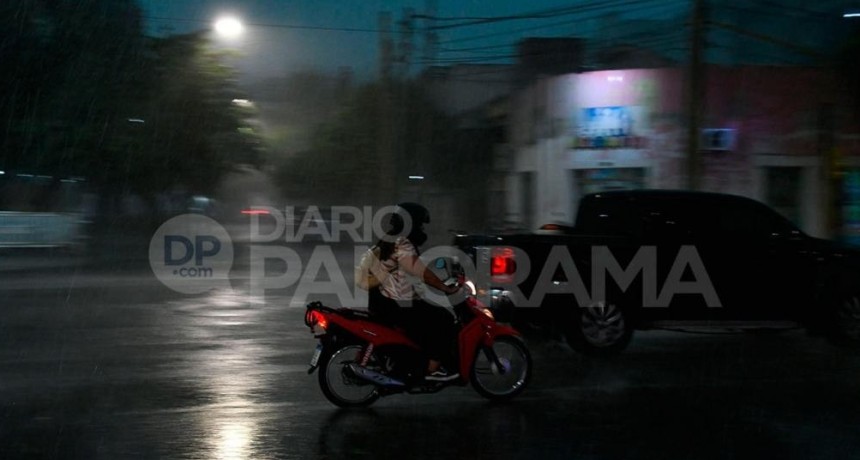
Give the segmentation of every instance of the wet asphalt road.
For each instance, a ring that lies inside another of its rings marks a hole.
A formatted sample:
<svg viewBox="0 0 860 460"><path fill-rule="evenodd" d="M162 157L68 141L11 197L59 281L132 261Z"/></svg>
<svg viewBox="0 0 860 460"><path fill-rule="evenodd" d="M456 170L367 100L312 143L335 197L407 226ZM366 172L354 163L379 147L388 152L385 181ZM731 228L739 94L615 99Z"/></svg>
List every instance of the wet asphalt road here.
<svg viewBox="0 0 860 460"><path fill-rule="evenodd" d="M528 338L537 365L531 386L519 399L504 405L489 404L469 388L450 388L436 395L391 397L380 400L370 410L340 411L326 401L306 368L315 343L302 322L303 307L291 304L289 292L274 292L260 304L241 288L192 297L176 294L159 285L148 272L88 274L65 272L61 275L6 275L0 291L0 459L31 458L123 459L128 458L256 459L277 458L545 458L549 459L670 458L730 459L735 458L856 458L860 449L860 353L841 350L799 331L766 334L698 335L661 331L639 333L627 351L612 359L586 359L557 342L535 334Z"/></svg>

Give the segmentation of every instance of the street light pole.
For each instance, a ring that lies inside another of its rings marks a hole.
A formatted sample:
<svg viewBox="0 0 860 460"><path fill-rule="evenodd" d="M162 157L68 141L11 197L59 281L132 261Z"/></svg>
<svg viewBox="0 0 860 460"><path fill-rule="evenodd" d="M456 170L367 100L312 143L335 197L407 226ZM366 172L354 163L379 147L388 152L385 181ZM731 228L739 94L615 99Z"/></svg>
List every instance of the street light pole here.
<svg viewBox="0 0 860 460"><path fill-rule="evenodd" d="M699 143L705 100L704 68L703 63L705 16L705 0L694 0L691 22L691 52L688 73L688 116L687 173L687 189L692 190L698 190L700 185L700 147Z"/></svg>

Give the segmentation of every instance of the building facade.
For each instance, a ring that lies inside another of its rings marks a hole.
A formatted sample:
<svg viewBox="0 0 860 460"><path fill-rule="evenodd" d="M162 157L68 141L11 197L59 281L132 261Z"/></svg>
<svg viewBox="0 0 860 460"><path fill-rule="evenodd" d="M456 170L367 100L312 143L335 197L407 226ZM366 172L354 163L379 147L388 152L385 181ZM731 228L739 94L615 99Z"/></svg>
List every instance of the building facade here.
<svg viewBox="0 0 860 460"><path fill-rule="evenodd" d="M685 76L679 68L592 71L538 79L512 96L509 123L510 158L506 182L505 227L533 230L547 223L573 223L579 198L588 193L622 189L679 189L687 187L687 105L684 100ZM774 67L709 67L706 72L706 93L698 159L698 189L752 197L773 206L809 234L816 236L837 236L852 224L845 216L855 220L860 230L860 164L857 138L842 123L838 92L827 73L817 69Z"/></svg>

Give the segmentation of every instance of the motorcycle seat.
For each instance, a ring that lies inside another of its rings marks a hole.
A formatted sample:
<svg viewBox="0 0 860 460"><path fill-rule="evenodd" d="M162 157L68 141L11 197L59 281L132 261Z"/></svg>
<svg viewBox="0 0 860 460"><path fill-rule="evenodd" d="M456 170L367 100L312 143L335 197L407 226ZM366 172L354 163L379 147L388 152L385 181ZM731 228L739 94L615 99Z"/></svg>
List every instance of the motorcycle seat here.
<svg viewBox="0 0 860 460"><path fill-rule="evenodd" d="M373 313L366 309L358 308L340 308L337 312L346 317L352 319L359 319L368 321L396 329L403 329L394 319L387 316Z"/></svg>

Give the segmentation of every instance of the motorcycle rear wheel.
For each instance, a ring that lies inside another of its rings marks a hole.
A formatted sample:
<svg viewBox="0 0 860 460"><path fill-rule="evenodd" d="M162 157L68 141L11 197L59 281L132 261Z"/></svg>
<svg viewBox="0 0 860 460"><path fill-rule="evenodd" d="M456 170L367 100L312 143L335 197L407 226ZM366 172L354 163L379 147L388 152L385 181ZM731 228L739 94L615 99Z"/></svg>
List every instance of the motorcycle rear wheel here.
<svg viewBox="0 0 860 460"><path fill-rule="evenodd" d="M329 401L338 406L346 408L355 407L365 407L374 403L380 396L377 386L352 374L348 365L359 361L364 347L357 345L347 345L338 349L331 354L319 368L319 382L322 392Z"/></svg>
<svg viewBox="0 0 860 460"><path fill-rule="evenodd" d="M532 360L527 347L521 339L511 336L502 336L495 339L492 348L504 368L500 369L488 355L486 350L479 350L472 367L470 379L475 390L485 398L496 401L508 400L521 393L526 387L531 377L532 371Z"/></svg>

